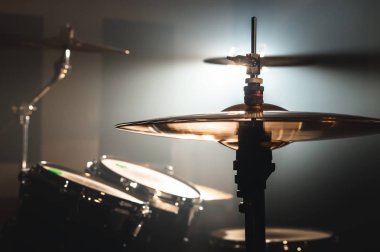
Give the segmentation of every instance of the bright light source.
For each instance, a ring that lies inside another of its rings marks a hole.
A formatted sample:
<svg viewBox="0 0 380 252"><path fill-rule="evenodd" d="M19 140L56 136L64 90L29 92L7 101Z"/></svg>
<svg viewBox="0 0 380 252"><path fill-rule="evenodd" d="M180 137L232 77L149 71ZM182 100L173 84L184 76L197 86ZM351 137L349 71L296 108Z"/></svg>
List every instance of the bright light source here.
<svg viewBox="0 0 380 252"><path fill-rule="evenodd" d="M270 68L266 66L262 66L261 69L261 73L265 73L271 70L270 69Z"/></svg>
<svg viewBox="0 0 380 252"><path fill-rule="evenodd" d="M237 49L235 48L237 47L232 47L229 49L228 56L230 56L231 57L236 56Z"/></svg>
<svg viewBox="0 0 380 252"><path fill-rule="evenodd" d="M65 52L65 57L68 58L70 57L71 51L68 49L66 49Z"/></svg>
<svg viewBox="0 0 380 252"><path fill-rule="evenodd" d="M266 54L268 54L268 48L267 44L263 43L264 44L260 44L258 47L257 53L262 57L265 57Z"/></svg>

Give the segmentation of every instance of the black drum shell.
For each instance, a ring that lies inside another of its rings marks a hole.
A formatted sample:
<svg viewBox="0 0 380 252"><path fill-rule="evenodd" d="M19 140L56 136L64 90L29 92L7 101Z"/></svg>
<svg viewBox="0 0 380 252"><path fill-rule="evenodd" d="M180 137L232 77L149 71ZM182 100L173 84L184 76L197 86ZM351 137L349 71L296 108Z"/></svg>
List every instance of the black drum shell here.
<svg viewBox="0 0 380 252"><path fill-rule="evenodd" d="M68 180L43 168L41 164L36 164L28 173L23 175L21 179L20 198L20 204L18 218L20 229L25 230L26 235L40 241L39 237L43 238L43 242L59 244L64 244L65 250L88 249L97 249L101 247L119 249L133 243L132 241L137 234L143 223L146 219L149 211L147 205L118 198L98 190L93 189L72 181L67 182ZM47 166L73 173L76 173L64 167L53 164L46 164ZM29 235L38 229L38 237Z"/></svg>

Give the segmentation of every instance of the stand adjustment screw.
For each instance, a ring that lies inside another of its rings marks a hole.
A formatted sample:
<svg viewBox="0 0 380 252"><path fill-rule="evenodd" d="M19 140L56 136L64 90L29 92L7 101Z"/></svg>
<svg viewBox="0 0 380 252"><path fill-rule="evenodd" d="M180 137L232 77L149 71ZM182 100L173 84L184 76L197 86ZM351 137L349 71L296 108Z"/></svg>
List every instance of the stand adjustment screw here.
<svg viewBox="0 0 380 252"><path fill-rule="evenodd" d="M238 206L240 214L241 213L245 213L246 208L244 203L242 202L240 202L239 206Z"/></svg>
<svg viewBox="0 0 380 252"><path fill-rule="evenodd" d="M234 160L233 163L233 170L235 170L235 172L238 168L239 164L238 160Z"/></svg>

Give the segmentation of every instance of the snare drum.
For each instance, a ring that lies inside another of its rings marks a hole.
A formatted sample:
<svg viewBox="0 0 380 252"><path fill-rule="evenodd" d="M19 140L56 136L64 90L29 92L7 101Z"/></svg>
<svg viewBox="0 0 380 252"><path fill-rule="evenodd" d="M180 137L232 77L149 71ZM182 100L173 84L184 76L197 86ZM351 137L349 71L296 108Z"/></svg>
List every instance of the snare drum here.
<svg viewBox="0 0 380 252"><path fill-rule="evenodd" d="M148 204L122 191L88 177L80 175L65 168L54 164L41 163L36 165L20 179L22 183L20 196L21 202L18 219L21 236L27 239L19 238L24 243L30 244L32 248L48 248L58 252L60 248L66 251L79 251L109 249L116 251L121 251L133 245L133 240L139 233L144 221L148 219L150 212Z"/></svg>
<svg viewBox="0 0 380 252"><path fill-rule="evenodd" d="M109 157L103 156L102 158L90 164L86 170L89 174L102 179L111 183L115 186L144 201L148 201L152 212L149 224L145 226L146 236L146 240L154 244L158 244L162 245L169 244L181 244L186 237L188 229L196 212L199 210L201 201L199 191L187 182L152 169Z"/></svg>
<svg viewBox="0 0 380 252"><path fill-rule="evenodd" d="M306 229L284 228L266 228L266 252L278 252L282 251L295 252L305 251L310 252L325 251L329 251L333 248L334 244L332 233L323 231ZM245 230L242 228L233 228L229 229L220 229L211 233L210 240L209 242L213 252L232 252L245 251Z"/></svg>

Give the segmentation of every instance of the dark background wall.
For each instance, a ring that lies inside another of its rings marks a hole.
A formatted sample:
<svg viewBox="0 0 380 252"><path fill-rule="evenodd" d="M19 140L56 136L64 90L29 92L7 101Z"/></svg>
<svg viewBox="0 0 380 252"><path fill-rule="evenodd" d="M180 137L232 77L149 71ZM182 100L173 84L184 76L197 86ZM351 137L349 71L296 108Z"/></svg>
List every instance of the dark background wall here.
<svg viewBox="0 0 380 252"><path fill-rule="evenodd" d="M64 5L58 1L40 1L38 5L14 0L0 6L0 12L5 14L38 16L43 19L44 37L55 36L63 24L69 22L77 29L78 35L83 40L131 49L131 56L125 56L73 53L73 73L46 96L40 106L42 114L41 125L36 122L31 126L40 129L40 142L35 142L32 148L40 151L40 158L83 171L86 161L108 154L119 156L132 162L147 163L160 167L173 164L176 175L193 182L210 186L234 194L232 163L235 152L215 143L158 138L121 132L114 129L116 123L166 116L216 112L242 101L245 72L241 69L202 63L204 58L226 56L233 46L239 54L248 53L250 44L250 17L258 16L258 49L266 48L267 55L365 51L370 52L379 51L380 38L378 10L380 5L375 1L317 1L313 0L261 1L131 1L106 1L66 1ZM379 225L379 168L380 164L379 135L359 138L314 142L295 143L273 152L276 172L269 178L267 192L267 218L270 225L296 226L326 229L339 232L362 228L367 235L375 233L371 228ZM312 66L271 68L263 73L266 101L293 111L333 112L379 118L379 68L365 65L359 69ZM197 225L205 229L242 225L242 217L237 211L238 198L230 201L210 203ZM41 81L51 75L52 64L59 54L55 51L43 51L43 60L34 66L42 68ZM14 78L1 79L1 87L9 92L15 92ZM1 155L1 162L8 162L7 158L19 155L15 150L9 155ZM22 68L24 78L37 72L29 68ZM19 71L16 59L23 53L18 51L13 60L13 68ZM7 27L14 23L4 20L0 27ZM15 137L13 146L20 145L20 138ZM37 30L30 35L39 36L42 30ZM2 167L4 174L12 172ZM9 97L2 91L1 97ZM8 58L14 54L7 51Z"/></svg>
<svg viewBox="0 0 380 252"><path fill-rule="evenodd" d="M12 46L11 44L3 44L1 48L0 64L2 69L1 80L1 112L0 116L2 124L0 135L1 150L0 155L0 160L4 162L21 162L21 148L20 144L21 138L21 128L19 125L17 114L12 112L14 106L18 107L24 102L31 100L37 91L42 85L41 81L42 65L42 50L23 47ZM0 13L1 36L4 42L12 36L26 37L36 39L42 38L43 34L43 17L39 16L15 15ZM36 121L31 130L31 146L40 146L39 135L40 137L40 114L39 112L34 115ZM40 159L40 148L32 148L30 154L33 161L35 162Z"/></svg>
<svg viewBox="0 0 380 252"><path fill-rule="evenodd" d="M22 129L19 123L19 118L17 114L13 112L13 107L17 107L21 106L23 102L29 102L42 85L42 50L34 48L22 47L18 47L5 43L1 43L0 50L0 66L1 70L0 79L0 174L1 179L0 186L2 203L0 221L7 219L5 215L10 214L13 204L9 207L7 206L9 201L16 196L17 190L17 178L18 172L21 168L22 146ZM0 12L0 34L2 42L4 42L11 37L27 37L33 39L38 39L43 37L44 20L42 16L35 15L11 14ZM30 127L30 133L29 141L30 145L29 158L32 162L36 162L41 159L41 111L36 111L33 116L33 123Z"/></svg>

